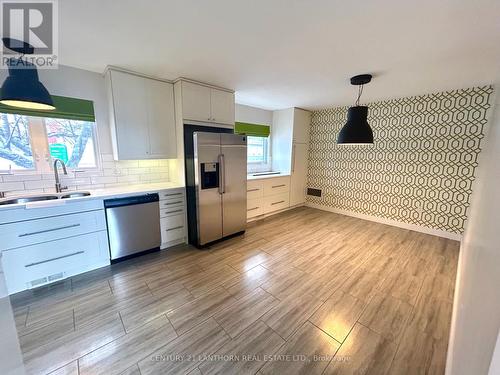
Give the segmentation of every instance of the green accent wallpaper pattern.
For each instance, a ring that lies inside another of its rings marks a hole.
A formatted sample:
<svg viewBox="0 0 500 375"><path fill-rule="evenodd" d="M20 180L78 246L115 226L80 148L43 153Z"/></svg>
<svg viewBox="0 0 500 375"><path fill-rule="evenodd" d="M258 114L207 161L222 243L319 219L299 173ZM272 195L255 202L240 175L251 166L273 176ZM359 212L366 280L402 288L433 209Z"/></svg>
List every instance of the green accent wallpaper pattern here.
<svg viewBox="0 0 500 375"><path fill-rule="evenodd" d="M308 202L334 208L460 234L463 232L482 142L493 86L485 86L385 101L368 104L369 112L368 121L374 132L374 146L336 145L336 138L346 119L347 107L332 108L313 112L311 122L308 177L308 187L322 189L322 197L307 196Z"/></svg>

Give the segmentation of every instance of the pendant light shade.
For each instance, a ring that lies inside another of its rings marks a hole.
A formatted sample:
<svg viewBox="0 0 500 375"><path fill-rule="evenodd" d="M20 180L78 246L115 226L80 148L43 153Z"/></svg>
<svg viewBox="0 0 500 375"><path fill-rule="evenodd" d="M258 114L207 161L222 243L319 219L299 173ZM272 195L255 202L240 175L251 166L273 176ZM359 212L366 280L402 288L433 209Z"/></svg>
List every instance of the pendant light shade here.
<svg viewBox="0 0 500 375"><path fill-rule="evenodd" d="M48 91L39 80L36 68L33 64L24 61L22 67L16 67L16 59L12 59L9 63L9 75L4 82L0 90L0 102L6 105L23 108L45 110L51 110L55 109L52 99Z"/></svg>
<svg viewBox="0 0 500 375"><path fill-rule="evenodd" d="M368 110L368 106L355 106L348 109L347 118L347 122L340 131L337 142L339 144L373 144L373 132L367 121Z"/></svg>
<svg viewBox="0 0 500 375"><path fill-rule="evenodd" d="M347 121L339 133L337 140L337 144L342 145L369 145L373 144L373 133L371 128L367 121L368 111L368 106L359 106L359 102L363 89L363 85L371 81L372 75L366 74L351 77L351 84L359 86L358 95L355 106L348 108Z"/></svg>
<svg viewBox="0 0 500 375"><path fill-rule="evenodd" d="M5 47L21 55L19 58L10 58L7 62L9 74L0 89L0 103L10 106L28 109L45 110L54 110L55 108L51 96L48 91L39 80L37 70L35 65L22 59L22 55L29 55L34 54L35 48L28 43L20 40L4 37L2 40Z"/></svg>

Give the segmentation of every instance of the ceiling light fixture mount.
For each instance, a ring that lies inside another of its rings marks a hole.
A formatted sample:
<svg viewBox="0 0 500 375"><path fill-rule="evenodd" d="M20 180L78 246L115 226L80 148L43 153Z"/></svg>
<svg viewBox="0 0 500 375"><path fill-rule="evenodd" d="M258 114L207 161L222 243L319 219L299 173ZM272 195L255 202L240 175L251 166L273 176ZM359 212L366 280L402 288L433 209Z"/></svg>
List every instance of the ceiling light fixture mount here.
<svg viewBox="0 0 500 375"><path fill-rule="evenodd" d="M369 145L373 144L373 133L367 121L368 111L368 106L360 106L359 103L363 90L363 85L371 82L372 76L371 74L362 74L351 77L350 81L352 85L359 86L357 100L356 98L355 106L348 108L347 121L340 132L337 140L337 144L342 145Z"/></svg>

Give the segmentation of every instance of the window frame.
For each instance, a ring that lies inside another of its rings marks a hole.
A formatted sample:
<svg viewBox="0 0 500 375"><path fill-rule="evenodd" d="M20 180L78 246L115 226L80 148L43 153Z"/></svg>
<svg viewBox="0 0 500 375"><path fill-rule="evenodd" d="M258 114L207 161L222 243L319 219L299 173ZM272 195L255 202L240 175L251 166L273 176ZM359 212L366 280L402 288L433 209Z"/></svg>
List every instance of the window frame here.
<svg viewBox="0 0 500 375"><path fill-rule="evenodd" d="M5 175L13 174L20 175L28 175L49 173L53 173L53 158L50 153L49 143L47 130L46 119L51 117L32 116L19 114L19 116L26 116L28 119L28 127L29 139L33 160L33 168L27 169L0 169L0 174ZM74 172L97 171L101 169L100 149L98 139L98 127L96 121L87 121L93 123L92 136L93 148L95 163L95 167L79 167L73 168L67 167L68 172ZM74 120L77 121L86 121L84 120Z"/></svg>

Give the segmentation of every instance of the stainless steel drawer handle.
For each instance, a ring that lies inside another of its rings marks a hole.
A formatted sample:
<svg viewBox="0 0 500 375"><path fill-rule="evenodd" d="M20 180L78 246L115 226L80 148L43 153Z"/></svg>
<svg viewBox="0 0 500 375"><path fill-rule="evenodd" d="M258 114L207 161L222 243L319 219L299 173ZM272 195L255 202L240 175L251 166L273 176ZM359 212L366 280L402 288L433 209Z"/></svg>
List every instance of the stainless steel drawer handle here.
<svg viewBox="0 0 500 375"><path fill-rule="evenodd" d="M258 188L253 189L247 190L247 192L259 191L261 189Z"/></svg>
<svg viewBox="0 0 500 375"><path fill-rule="evenodd" d="M165 194L163 195L167 197L172 196L176 196L184 194L181 192L179 193L173 193Z"/></svg>
<svg viewBox="0 0 500 375"><path fill-rule="evenodd" d="M174 213L180 212L184 211L181 209L177 209L179 210L165 211L165 214Z"/></svg>
<svg viewBox="0 0 500 375"><path fill-rule="evenodd" d="M285 184L282 184L278 185L272 186L272 188L283 187L287 185Z"/></svg>
<svg viewBox="0 0 500 375"><path fill-rule="evenodd" d="M73 253L65 255L64 255L41 261L32 263L25 265L26 268L50 262L61 259L77 255L82 254L86 251L78 251Z"/></svg>
<svg viewBox="0 0 500 375"><path fill-rule="evenodd" d="M164 205L168 206L166 205L171 205L180 204L184 202L182 201L174 201L176 202L172 202L164 203Z"/></svg>
<svg viewBox="0 0 500 375"><path fill-rule="evenodd" d="M256 207L248 209L247 210L247 211L251 211L259 209L261 207Z"/></svg>
<svg viewBox="0 0 500 375"><path fill-rule="evenodd" d="M74 224L60 227L44 230L33 232L24 233L17 236L19 237L23 237L35 235L44 233L56 231L66 229L77 227L78 227L82 224L77 223L79 224Z"/></svg>
<svg viewBox="0 0 500 375"><path fill-rule="evenodd" d="M278 201L278 202L271 203L271 205L274 205L286 202L283 200L282 201Z"/></svg>
<svg viewBox="0 0 500 375"><path fill-rule="evenodd" d="M178 226L176 227L171 228L165 230L168 231L166 232L170 231L183 228L183 226Z"/></svg>

